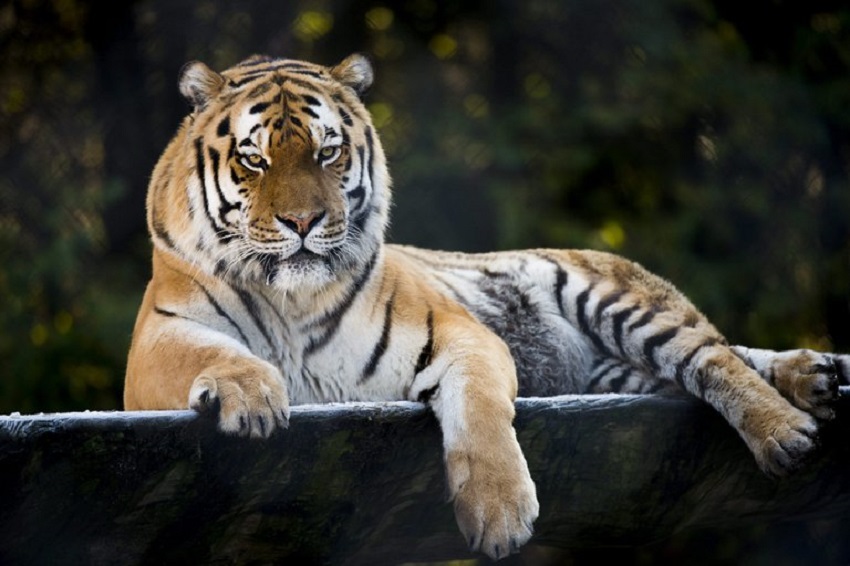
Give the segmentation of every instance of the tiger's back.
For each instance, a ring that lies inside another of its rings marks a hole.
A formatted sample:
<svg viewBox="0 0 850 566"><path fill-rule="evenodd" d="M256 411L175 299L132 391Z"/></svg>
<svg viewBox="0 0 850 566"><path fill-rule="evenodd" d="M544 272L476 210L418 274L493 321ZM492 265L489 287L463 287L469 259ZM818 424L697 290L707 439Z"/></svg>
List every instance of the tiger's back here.
<svg viewBox="0 0 850 566"><path fill-rule="evenodd" d="M137 318L127 369L124 404L127 409L189 408L214 414L223 433L261 438L288 426L289 403L407 399L429 403L442 429L448 483L459 527L472 548L499 559L528 541L540 506L512 426L515 396L587 392L651 392L669 388L685 391L711 404L735 427L765 471L779 474L791 470L815 447L816 419L830 419L839 379L848 375L847 357L806 351L776 352L732 346L672 284L621 257L592 251L537 250L467 255L383 244L390 200L390 179L380 141L360 97L372 82L372 67L366 59L355 54L333 68L285 59L252 57L220 74L195 61L181 72L180 89L194 107L156 165L148 193L148 224L153 243L153 273Z"/></svg>

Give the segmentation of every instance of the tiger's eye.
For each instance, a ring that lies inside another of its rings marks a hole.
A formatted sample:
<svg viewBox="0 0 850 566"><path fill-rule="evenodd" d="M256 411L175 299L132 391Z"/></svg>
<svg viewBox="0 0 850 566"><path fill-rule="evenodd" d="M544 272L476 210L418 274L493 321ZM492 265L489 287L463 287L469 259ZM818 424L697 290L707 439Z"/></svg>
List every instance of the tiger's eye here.
<svg viewBox="0 0 850 566"><path fill-rule="evenodd" d="M243 155L239 158L242 165L257 172L267 169L268 165L265 159L259 154L253 153L251 154Z"/></svg>
<svg viewBox="0 0 850 566"><path fill-rule="evenodd" d="M336 148L334 147L329 146L322 148L320 152L321 157L325 158L329 158L333 156L336 152Z"/></svg>

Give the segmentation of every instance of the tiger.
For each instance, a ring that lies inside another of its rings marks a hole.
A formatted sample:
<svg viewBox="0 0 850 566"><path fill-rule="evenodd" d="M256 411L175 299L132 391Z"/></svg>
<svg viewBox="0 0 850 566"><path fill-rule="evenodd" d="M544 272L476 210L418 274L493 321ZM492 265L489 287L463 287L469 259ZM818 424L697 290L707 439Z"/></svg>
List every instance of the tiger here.
<svg viewBox="0 0 850 566"><path fill-rule="evenodd" d="M499 559L516 552L530 539L540 510L535 487L513 426L516 396L604 393L639 394L685 392L714 407L740 435L764 473L783 476L800 466L815 448L819 426L834 417L833 403L850 374L850 356L807 350L776 351L732 345L681 292L665 279L619 255L593 250L536 249L467 254L385 243L392 185L383 148L363 98L375 78L369 57L357 53L332 66L257 54L219 73L194 60L180 70L179 90L192 107L153 169L146 201L147 223L152 243L152 272L134 325L125 378L125 410L190 409L209 415L223 434L262 439L288 427L291 404L407 400L428 404L440 425L446 480L458 527L469 549Z"/></svg>

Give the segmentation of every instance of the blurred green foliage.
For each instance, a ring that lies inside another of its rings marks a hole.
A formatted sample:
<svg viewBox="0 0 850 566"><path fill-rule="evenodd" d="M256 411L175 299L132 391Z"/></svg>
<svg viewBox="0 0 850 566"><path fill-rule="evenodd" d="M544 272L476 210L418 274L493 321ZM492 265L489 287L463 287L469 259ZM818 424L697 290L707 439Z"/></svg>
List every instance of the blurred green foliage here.
<svg viewBox="0 0 850 566"><path fill-rule="evenodd" d="M425 246L473 251L536 246L597 248L623 253L677 283L733 341L756 346L850 350L850 8L835 4L756 0L745 4L719 0L535 0L516 2L409 0L399 3L354 0L230 3L197 1L13 0L0 10L0 412L120 408L124 362L136 311L149 271L149 245L144 225L144 192L154 162L187 109L175 86L178 68L192 58L222 69L256 51L332 64L354 50L374 57L378 79L367 101L389 155L396 196L391 240Z"/></svg>

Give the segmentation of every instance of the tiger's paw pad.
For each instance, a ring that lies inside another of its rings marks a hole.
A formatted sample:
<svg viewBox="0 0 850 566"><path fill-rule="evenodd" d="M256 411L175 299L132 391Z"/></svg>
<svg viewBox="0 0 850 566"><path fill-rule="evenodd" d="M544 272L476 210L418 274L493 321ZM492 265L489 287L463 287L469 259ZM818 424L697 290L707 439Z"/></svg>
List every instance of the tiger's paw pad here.
<svg viewBox="0 0 850 566"><path fill-rule="evenodd" d="M489 474L473 463L461 474L470 474L455 493L454 508L458 525L472 552L484 552L494 561L519 552L520 547L530 539L533 533L533 523L539 514L539 506L536 495L536 489L523 460L519 469L497 472L491 469ZM453 478L450 469L450 483Z"/></svg>
<svg viewBox="0 0 850 566"><path fill-rule="evenodd" d="M282 384L273 378L264 379L256 378L238 381L233 379L200 375L195 380L189 392L189 407L200 413L218 413L218 429L226 434L259 438L268 438L275 430L288 428L289 406L288 397Z"/></svg>
<svg viewBox="0 0 850 566"><path fill-rule="evenodd" d="M839 367L831 356L808 350L796 350L779 357L772 368L775 384L778 390L797 407L822 420L831 420L835 415L833 404L839 397Z"/></svg>

